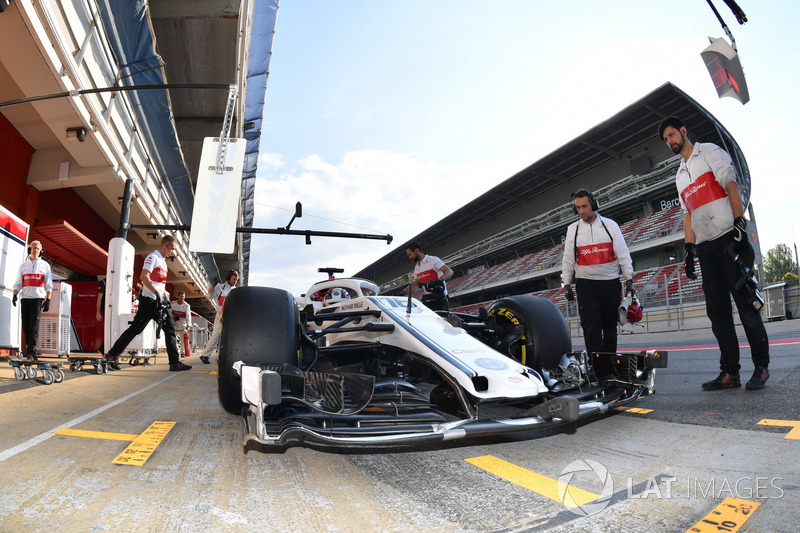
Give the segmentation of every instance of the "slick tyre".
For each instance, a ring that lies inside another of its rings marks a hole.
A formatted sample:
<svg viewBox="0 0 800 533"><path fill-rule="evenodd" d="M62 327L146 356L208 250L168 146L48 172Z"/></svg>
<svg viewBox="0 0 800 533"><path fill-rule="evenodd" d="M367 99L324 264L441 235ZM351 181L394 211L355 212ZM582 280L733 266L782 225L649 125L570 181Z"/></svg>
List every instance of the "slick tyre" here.
<svg viewBox="0 0 800 533"><path fill-rule="evenodd" d="M528 294L508 297L497 301L489 308L489 315L495 317L501 337L500 345L509 356L527 366L537 370L554 368L558 366L561 356L572 351L571 338L567 324L557 307L548 299ZM501 340L505 331L508 339L515 339L512 343Z"/></svg>
<svg viewBox="0 0 800 533"><path fill-rule="evenodd" d="M290 364L297 365L300 352L300 331L299 314L293 296L285 290L263 287L242 287L231 291L225 300L221 327L218 374L218 394L221 405L230 413L240 415L242 411L241 381L232 366L238 361L250 364Z"/></svg>

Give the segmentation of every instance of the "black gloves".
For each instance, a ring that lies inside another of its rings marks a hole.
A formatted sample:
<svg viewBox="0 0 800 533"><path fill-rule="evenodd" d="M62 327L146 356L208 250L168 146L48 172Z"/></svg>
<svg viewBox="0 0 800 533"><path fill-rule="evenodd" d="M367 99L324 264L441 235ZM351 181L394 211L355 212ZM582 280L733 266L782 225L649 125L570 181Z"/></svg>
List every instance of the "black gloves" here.
<svg viewBox="0 0 800 533"><path fill-rule="evenodd" d="M423 284L426 290L431 293L440 294L444 294L445 285L443 280L438 279L427 282L427 284Z"/></svg>
<svg viewBox="0 0 800 533"><path fill-rule="evenodd" d="M16 306L17 304L18 295L17 294L13 294L12 301L13 306Z"/></svg>
<svg viewBox="0 0 800 533"><path fill-rule="evenodd" d="M747 225L746 220L740 216L734 219L734 247L737 253L741 254L747 251L749 243L747 233Z"/></svg>
<svg viewBox="0 0 800 533"><path fill-rule="evenodd" d="M626 281L625 290L625 296L634 296L636 291L633 284L633 280L631 279Z"/></svg>
<svg viewBox="0 0 800 533"><path fill-rule="evenodd" d="M565 288L565 297L567 301L574 301L575 299L574 293L572 288L571 285L566 285Z"/></svg>
<svg viewBox="0 0 800 533"><path fill-rule="evenodd" d="M50 298L48 298L44 300L42 304L42 310L43 312L47 312L49 311L50 303Z"/></svg>
<svg viewBox="0 0 800 533"><path fill-rule="evenodd" d="M691 280L697 279L697 275L695 273L695 267L694 263L695 255L695 244L687 242L684 244L685 252L685 266L684 266L686 277Z"/></svg>

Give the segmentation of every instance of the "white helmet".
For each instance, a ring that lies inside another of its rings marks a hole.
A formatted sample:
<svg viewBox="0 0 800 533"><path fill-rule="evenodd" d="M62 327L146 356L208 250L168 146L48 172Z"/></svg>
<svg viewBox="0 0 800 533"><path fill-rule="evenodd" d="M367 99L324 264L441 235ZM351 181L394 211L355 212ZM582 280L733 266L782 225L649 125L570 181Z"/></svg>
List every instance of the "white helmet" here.
<svg viewBox="0 0 800 533"><path fill-rule="evenodd" d="M331 304L346 300L350 300L350 295L344 288L335 287L328 290L325 297L324 301L324 305L331 305Z"/></svg>

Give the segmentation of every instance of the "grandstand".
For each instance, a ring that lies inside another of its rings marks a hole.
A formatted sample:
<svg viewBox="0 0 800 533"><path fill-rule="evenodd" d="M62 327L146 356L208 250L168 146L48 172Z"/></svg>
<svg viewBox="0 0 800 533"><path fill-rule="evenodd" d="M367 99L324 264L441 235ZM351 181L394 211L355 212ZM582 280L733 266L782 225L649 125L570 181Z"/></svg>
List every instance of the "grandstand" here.
<svg viewBox="0 0 800 533"><path fill-rule="evenodd" d="M533 293L552 300L569 317L576 313L564 300L560 277L566 227L576 219L570 194L583 187L592 190L599 203L601 213L619 223L634 260L634 285L643 304L650 308L702 300L701 279L690 281L683 276L683 220L673 179L680 161L657 136L657 123L671 114L682 117L694 142L712 142L728 150L742 179L742 196L747 205L750 192L750 176L746 161L736 141L709 112L671 83L665 84L640 100L450 214L412 239L421 243L426 252L439 256L456 274L448 283L452 309L471 313L511 294ZM356 275L375 280L386 294L399 293L406 286L411 268L403 244ZM752 205L749 219L754 220Z"/></svg>

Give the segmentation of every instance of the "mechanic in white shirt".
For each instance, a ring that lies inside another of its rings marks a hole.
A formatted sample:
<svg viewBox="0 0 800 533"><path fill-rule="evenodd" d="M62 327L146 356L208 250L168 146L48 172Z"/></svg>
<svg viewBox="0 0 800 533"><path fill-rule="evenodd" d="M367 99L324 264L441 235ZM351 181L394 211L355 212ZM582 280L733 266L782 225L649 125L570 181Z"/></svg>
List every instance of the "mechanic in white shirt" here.
<svg viewBox="0 0 800 533"><path fill-rule="evenodd" d="M626 295L634 295L632 258L618 224L612 220L600 215L598 203L590 191L582 189L573 194L574 208L580 219L568 226L562 263L562 279L567 300L572 302L574 295L571 285L574 276L580 317L587 353L617 353L617 319L621 298L620 270L626 282Z"/></svg>
<svg viewBox="0 0 800 533"><path fill-rule="evenodd" d="M413 291L421 286L424 292L422 302L432 310L449 311L449 302L446 281L452 278L454 272L438 257L425 254L418 242L412 241L406 246L406 252L409 260L415 262L413 279L409 290Z"/></svg>
<svg viewBox="0 0 800 533"><path fill-rule="evenodd" d="M15 307L19 296L20 301L22 329L24 334L26 346L26 356L37 359L36 348L38 344L39 327L41 312L48 312L52 293L52 275L50 266L41 256L43 249L41 242L36 240L31 242L28 249L29 256L20 266L15 284L13 286L12 303Z"/></svg>
<svg viewBox="0 0 800 533"><path fill-rule="evenodd" d="M734 256L753 257L754 253L749 242L743 204L737 183L737 174L728 153L712 143L691 143L684 123L678 117L668 117L659 124L659 135L682 160L676 175L676 185L684 213L685 247L685 273L689 279L695 279L695 252L700 263L707 313L720 348L720 373L718 377L701 385L704 390L715 390L740 387L740 356L739 343L734 324L730 298L733 297L751 349L754 373L746 385L747 390L761 390L769 377L769 341L759 310L754 307L747 292L735 289L742 278L741 268L734 260Z"/></svg>
<svg viewBox="0 0 800 533"><path fill-rule="evenodd" d="M182 357L185 357L184 344L184 333L191 329L192 324L191 317L191 308L189 303L185 301L185 294L182 290L177 293L177 300L171 302L171 310L175 321L174 323L178 344L179 352Z"/></svg>
<svg viewBox="0 0 800 533"><path fill-rule="evenodd" d="M170 235L165 235L162 239L159 248L146 257L140 276L142 284L138 306L132 323L119 337L107 354L108 366L115 371L120 369L117 359L135 337L143 331L151 320L157 320L162 314L162 329L164 333L169 362L169 371L182 371L191 369L191 367L180 362L173 322L171 313L163 312L163 306L169 307L169 302L165 300L165 292L168 269L165 258L171 256L175 247L175 238Z"/></svg>
<svg viewBox="0 0 800 533"><path fill-rule="evenodd" d="M209 288L208 292L216 308L216 311L212 334L205 346L200 356L200 360L205 364L210 364L210 358L219 343L221 332L222 311L225 298L236 285L239 275L238 271L232 270L227 275L225 283L219 283Z"/></svg>

